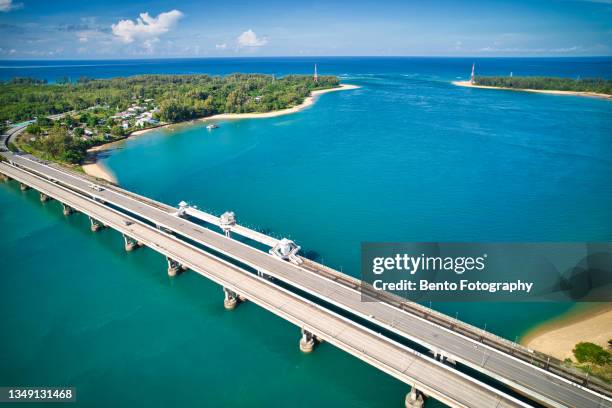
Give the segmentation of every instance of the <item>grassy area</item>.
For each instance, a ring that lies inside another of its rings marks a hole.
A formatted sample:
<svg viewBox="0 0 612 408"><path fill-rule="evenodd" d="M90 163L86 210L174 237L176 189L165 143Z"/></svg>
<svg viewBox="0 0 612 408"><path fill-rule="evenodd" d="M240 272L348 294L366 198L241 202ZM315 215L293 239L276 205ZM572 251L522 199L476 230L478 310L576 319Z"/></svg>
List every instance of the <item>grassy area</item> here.
<svg viewBox="0 0 612 408"><path fill-rule="evenodd" d="M601 379L608 383L612 383L612 354L610 351L612 348L612 340L609 340L608 351L601 346L590 342L582 342L577 344L573 350L575 362L570 359L565 360L565 364L573 364L574 366L591 375Z"/></svg>

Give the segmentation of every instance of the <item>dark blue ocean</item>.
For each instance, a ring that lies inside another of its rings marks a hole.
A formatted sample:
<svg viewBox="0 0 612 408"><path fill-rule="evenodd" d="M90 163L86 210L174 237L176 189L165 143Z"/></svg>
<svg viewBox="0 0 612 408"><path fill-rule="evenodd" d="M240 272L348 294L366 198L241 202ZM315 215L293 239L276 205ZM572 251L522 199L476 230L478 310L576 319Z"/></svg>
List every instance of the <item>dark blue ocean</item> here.
<svg viewBox="0 0 612 408"><path fill-rule="evenodd" d="M211 133L200 123L159 130L130 139L103 155L102 162L115 173L122 186L176 206L181 199L218 214L233 209L241 223L294 239L311 257L358 277L361 241L610 241L612 233L612 102L600 99L455 87L450 81L468 78L473 61L480 75L547 75L612 78L612 58L246 58L124 61L0 61L0 79L27 75L52 81L67 75L72 81L82 76L101 78L150 73L208 73L257 72L280 75L311 72L317 62L320 74L333 74L361 88L322 95L313 106L295 114L273 118L224 121ZM298 352L298 329L247 303L230 314L223 310L221 289L189 273L169 282L162 257L148 250L124 254L119 234L109 231L91 235L85 218L77 215L65 221L56 202L41 205L33 192L22 194L13 182L0 185L0 247L4 283L0 291L0 319L8 334L0 337L0 383L76 384L82 391L84 405L166 405L172 398L181 406L349 406L354 407L401 406L407 387L325 344L309 357ZM572 304L464 304L433 304L438 309L513 340L536 325L570 310ZM102 391L99 384L127 393L124 400Z"/></svg>

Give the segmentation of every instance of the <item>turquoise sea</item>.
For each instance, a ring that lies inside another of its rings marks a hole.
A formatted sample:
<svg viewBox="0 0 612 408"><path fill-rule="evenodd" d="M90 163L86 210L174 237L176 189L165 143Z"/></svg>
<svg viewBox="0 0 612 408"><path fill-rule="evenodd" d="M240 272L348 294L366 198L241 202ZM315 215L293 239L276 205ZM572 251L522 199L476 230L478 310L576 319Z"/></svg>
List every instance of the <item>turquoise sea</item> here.
<svg viewBox="0 0 612 408"><path fill-rule="evenodd" d="M360 241L610 241L612 230L612 102L599 99L461 88L449 82L467 77L473 60L452 58L263 58L257 59L116 61L0 62L0 77L35 76L51 80L63 76L107 77L145 73L196 73L226 74L232 72L309 73L316 61L322 74L338 74L345 83L360 85L361 89L323 94L313 106L296 114L274 118L222 121L212 133L202 123L158 130L128 140L103 155L102 162L116 174L121 186L174 205L183 200L218 214L230 209L236 212L239 222L298 242L309 256L358 277ZM63 217L58 203L41 204L33 191L21 193L14 182L0 184L0 250L3 283L0 287L0 385L75 385L83 406L224 406L401 407L408 387L326 344L307 356L298 351L299 329L248 303L229 313L223 309L221 288L190 273L168 280L163 258L148 249L125 254L120 235L109 230L93 235L84 216ZM444 304L433 307L513 340L532 327L570 309L572 304ZM476 59L477 73L488 74L587 76L612 77L612 58L506 59Z"/></svg>

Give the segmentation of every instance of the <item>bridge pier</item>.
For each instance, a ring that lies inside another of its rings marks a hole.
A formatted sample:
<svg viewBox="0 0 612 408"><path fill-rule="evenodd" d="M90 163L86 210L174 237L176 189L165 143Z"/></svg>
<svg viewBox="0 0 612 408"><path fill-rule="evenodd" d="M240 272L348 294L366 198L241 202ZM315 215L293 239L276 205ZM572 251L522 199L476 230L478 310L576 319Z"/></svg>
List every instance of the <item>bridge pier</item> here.
<svg viewBox="0 0 612 408"><path fill-rule="evenodd" d="M48 201L52 199L52 198L47 195L46 194L41 192L40 195L40 201L43 203Z"/></svg>
<svg viewBox="0 0 612 408"><path fill-rule="evenodd" d="M123 234L124 240L124 246L125 250L129 252L140 247L140 243L135 239L125 234Z"/></svg>
<svg viewBox="0 0 612 408"><path fill-rule="evenodd" d="M223 288L224 294L224 305L225 309L229 310L233 310L236 306L238 301L238 295L234 292L229 289L225 288Z"/></svg>
<svg viewBox="0 0 612 408"><path fill-rule="evenodd" d="M446 363L454 365L456 364L456 361L441 351L439 350L430 350L430 353L432 353L434 357L434 359L443 363Z"/></svg>
<svg viewBox="0 0 612 408"><path fill-rule="evenodd" d="M417 385L413 385L410 392L406 395L405 402L405 408L420 408L424 407L425 403L425 395L415 387Z"/></svg>
<svg viewBox="0 0 612 408"><path fill-rule="evenodd" d="M99 221L93 218L94 217L89 217L90 219L90 224L91 224L90 228L92 232L96 232L106 227L105 226L105 225Z"/></svg>
<svg viewBox="0 0 612 408"><path fill-rule="evenodd" d="M169 277L173 277L175 276L183 270L183 269L182 265L178 262L168 257L167 256L168 266L167 272Z"/></svg>
<svg viewBox="0 0 612 408"><path fill-rule="evenodd" d="M299 344L300 350L305 353L309 353L313 351L315 344L315 336L311 333L308 331L304 329L302 329L302 335Z"/></svg>
<svg viewBox="0 0 612 408"><path fill-rule="evenodd" d="M0 173L0 181L9 181L10 179L10 177L2 173Z"/></svg>
<svg viewBox="0 0 612 408"><path fill-rule="evenodd" d="M63 210L63 214L64 216L68 216L74 213L74 209L67 205L63 203L62 204Z"/></svg>
<svg viewBox="0 0 612 408"><path fill-rule="evenodd" d="M21 191L25 191L29 189L30 187L27 185L23 183L20 183L20 189Z"/></svg>
<svg viewBox="0 0 612 408"><path fill-rule="evenodd" d="M257 273L258 276L260 277L271 281L275 279L271 276L266 274L261 271L258 270Z"/></svg>

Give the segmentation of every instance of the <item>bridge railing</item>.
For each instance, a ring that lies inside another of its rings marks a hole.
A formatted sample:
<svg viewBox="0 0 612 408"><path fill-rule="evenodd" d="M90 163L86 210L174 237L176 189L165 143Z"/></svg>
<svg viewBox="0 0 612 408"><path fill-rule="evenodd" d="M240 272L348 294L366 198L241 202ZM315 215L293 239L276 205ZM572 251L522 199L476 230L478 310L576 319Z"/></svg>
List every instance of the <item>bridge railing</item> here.
<svg viewBox="0 0 612 408"><path fill-rule="evenodd" d="M304 262L302 266L329 279L353 289L361 291L362 295L372 298L390 305L488 346L497 350L513 356L525 362L607 396L612 396L612 387L599 378L591 376L575 367L571 366L556 358L528 348L490 332L476 327L417 303L393 294L376 290L370 285L360 280L341 273L331 268L303 257Z"/></svg>
<svg viewBox="0 0 612 408"><path fill-rule="evenodd" d="M363 281L342 273L332 268L302 257L303 262L302 267L338 283L358 291L367 296L390 305L478 342L515 357L525 362L555 374L568 380L608 396L612 396L612 387L599 378L590 375L556 358L531 349L482 329L476 327L417 303L387 292L378 291ZM142 196L119 188L110 183L103 183L108 186L156 208L166 211L174 210L174 208ZM43 160L39 161L60 171L67 172L66 168ZM94 179L91 175L86 178ZM77 175L83 177L82 173Z"/></svg>

